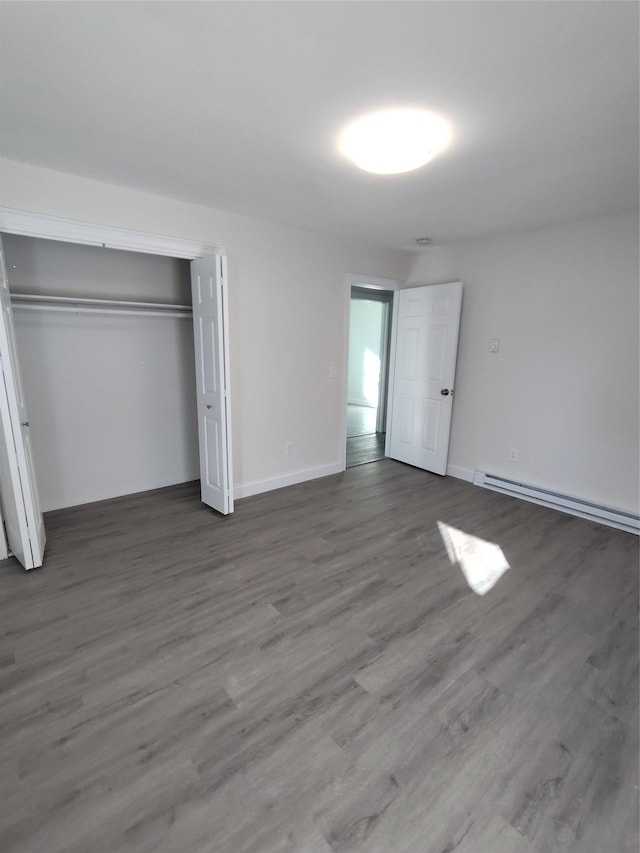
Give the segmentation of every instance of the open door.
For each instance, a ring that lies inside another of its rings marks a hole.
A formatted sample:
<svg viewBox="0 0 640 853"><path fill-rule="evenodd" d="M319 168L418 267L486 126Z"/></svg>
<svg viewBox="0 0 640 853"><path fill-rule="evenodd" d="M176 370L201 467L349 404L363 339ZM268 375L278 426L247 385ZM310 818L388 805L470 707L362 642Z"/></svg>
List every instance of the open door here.
<svg viewBox="0 0 640 853"><path fill-rule="evenodd" d="M9 548L25 569L37 568L43 563L46 534L37 489L28 420L18 362L14 327L3 247L0 239L1 284L0 289L0 305L2 316L0 323L0 495Z"/></svg>
<svg viewBox="0 0 640 853"><path fill-rule="evenodd" d="M455 370L462 295L462 283L455 283L407 288L399 292L393 377L390 397L391 401L390 426L388 431L387 456L441 475L446 473L453 400Z"/></svg>
<svg viewBox="0 0 640 853"><path fill-rule="evenodd" d="M197 390L197 401L202 502L225 515L233 512L233 495L231 461L231 436L229 382L229 353L227 319L228 315L226 281L226 257L216 255L194 260L191 264L192 294Z"/></svg>

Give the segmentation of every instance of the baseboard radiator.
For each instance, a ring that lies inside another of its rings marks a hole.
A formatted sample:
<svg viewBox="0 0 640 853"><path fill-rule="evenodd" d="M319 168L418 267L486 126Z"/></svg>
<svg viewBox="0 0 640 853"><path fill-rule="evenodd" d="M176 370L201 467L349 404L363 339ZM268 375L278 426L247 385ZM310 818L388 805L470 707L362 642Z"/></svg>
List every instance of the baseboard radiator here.
<svg viewBox="0 0 640 853"><path fill-rule="evenodd" d="M636 515L566 495L480 471L474 471L473 484L495 491L525 500L633 533L640 536L640 517Z"/></svg>

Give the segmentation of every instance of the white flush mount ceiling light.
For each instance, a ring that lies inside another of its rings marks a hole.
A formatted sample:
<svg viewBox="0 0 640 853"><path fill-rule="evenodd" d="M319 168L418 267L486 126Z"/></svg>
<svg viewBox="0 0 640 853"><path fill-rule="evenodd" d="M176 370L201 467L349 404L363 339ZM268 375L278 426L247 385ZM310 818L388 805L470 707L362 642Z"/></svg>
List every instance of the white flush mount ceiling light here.
<svg viewBox="0 0 640 853"><path fill-rule="evenodd" d="M398 174L422 167L447 145L451 136L449 125L443 119L426 111L414 109L389 109L367 115L356 120L346 127L339 139L339 147L343 154L363 170L378 174Z"/></svg>

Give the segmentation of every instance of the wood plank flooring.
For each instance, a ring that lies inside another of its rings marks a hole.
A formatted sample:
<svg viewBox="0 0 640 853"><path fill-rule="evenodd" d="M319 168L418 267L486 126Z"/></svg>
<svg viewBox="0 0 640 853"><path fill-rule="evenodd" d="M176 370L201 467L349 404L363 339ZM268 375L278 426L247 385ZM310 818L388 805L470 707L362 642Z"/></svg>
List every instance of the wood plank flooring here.
<svg viewBox="0 0 640 853"><path fill-rule="evenodd" d="M638 541L636 537L387 460L338 475L240 501L233 517L221 518L200 505L194 484L48 514L48 553L44 568L27 574L11 560L0 564L0 796L0 849L5 853L348 853L626 853L638 851ZM474 593L442 543L438 521L499 546L511 567L484 596Z"/></svg>
<svg viewBox="0 0 640 853"><path fill-rule="evenodd" d="M381 460L385 458L385 441L386 437L384 433L374 433L369 435L355 436L346 439L346 467L349 468L358 465Z"/></svg>

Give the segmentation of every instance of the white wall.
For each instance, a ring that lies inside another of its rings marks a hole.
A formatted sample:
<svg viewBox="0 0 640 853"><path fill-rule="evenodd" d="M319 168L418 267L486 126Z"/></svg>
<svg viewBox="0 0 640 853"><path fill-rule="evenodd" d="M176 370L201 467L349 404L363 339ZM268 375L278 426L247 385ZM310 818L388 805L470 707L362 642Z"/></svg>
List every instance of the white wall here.
<svg viewBox="0 0 640 853"><path fill-rule="evenodd" d="M353 243L98 182L87 180L8 160L0 160L0 187L4 206L50 215L225 245L229 262L234 476L237 496L340 469L344 451L342 445L344 359L345 273L352 272L404 280L412 264L412 255ZM294 454L284 456L284 443L294 441ZM337 378L330 377L330 366L335 364Z"/></svg>
<svg viewBox="0 0 640 853"><path fill-rule="evenodd" d="M371 369L367 372L366 365L367 351L380 361L382 337L382 327L385 307L382 302L360 299L351 299L350 310L348 389L348 402L357 405L377 407L378 401L379 368L375 382L373 384Z"/></svg>
<svg viewBox="0 0 640 853"><path fill-rule="evenodd" d="M199 473L192 322L187 318L70 313L14 309L19 357L29 418L42 509L49 510L196 479ZM190 270L186 261L4 234L3 240L11 292L122 299L190 304Z"/></svg>
<svg viewBox="0 0 640 853"><path fill-rule="evenodd" d="M638 509L639 437L638 218L636 213L504 237L428 249L416 263L410 277L411 284L463 280L464 292L449 464L461 474L480 469L636 513ZM500 338L500 353L489 353L489 340ZM513 464L508 458L509 448L519 449L519 461Z"/></svg>

